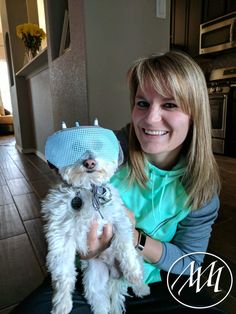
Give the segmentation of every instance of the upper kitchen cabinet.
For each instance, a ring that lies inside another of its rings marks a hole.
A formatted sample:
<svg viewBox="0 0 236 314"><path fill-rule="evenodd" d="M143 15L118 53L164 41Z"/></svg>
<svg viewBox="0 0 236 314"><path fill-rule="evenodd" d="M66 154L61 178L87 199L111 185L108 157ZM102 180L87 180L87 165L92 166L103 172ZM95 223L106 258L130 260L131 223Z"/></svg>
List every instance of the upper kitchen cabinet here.
<svg viewBox="0 0 236 314"><path fill-rule="evenodd" d="M184 51L188 53L194 57L198 55L199 47L199 33L201 21L202 9L202 0L171 0L171 24L170 43L170 47L179 49Z"/></svg>
<svg viewBox="0 0 236 314"><path fill-rule="evenodd" d="M236 1L234 0L207 0L203 1L202 15L202 19L201 23L203 23L214 19L225 15L234 11L236 11Z"/></svg>

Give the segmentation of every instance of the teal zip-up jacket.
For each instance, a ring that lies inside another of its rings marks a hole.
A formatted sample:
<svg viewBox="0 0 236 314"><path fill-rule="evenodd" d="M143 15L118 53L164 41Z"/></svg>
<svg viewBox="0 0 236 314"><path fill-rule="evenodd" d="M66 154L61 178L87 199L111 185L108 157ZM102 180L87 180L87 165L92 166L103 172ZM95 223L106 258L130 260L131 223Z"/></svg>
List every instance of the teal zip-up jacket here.
<svg viewBox="0 0 236 314"><path fill-rule="evenodd" d="M216 219L219 207L219 199L216 194L209 203L205 204L202 208L192 211L185 204L187 197L185 190L181 182L181 178L185 170L184 160L182 158L179 163L170 171L162 170L147 162L146 173L149 179L146 188L142 188L136 182L129 187L127 179L128 167L125 163L111 179L111 183L119 190L122 199L126 207L135 213L136 227L141 229L151 237L162 242L163 250L160 260L153 264L144 261L145 275L145 282L150 283L160 281L160 269L168 271L172 265L177 259L186 254L196 252L206 252L214 220ZM194 267L199 267L203 260L203 255L196 254L183 258L182 263L178 263L172 268L172 272L177 274L182 273L192 260L196 262Z"/></svg>
<svg viewBox="0 0 236 314"><path fill-rule="evenodd" d="M175 235L178 223L186 217L190 210L185 205L187 196L183 187L179 180L183 174L185 169L185 168L181 162L171 171L166 171L159 169L148 162L146 171L147 175L150 179L147 184L146 188L143 188L135 182L130 188L128 184L127 176L129 172L128 166L124 166L115 174L111 180L112 185L118 188L123 201L126 207L130 209L134 212L136 221L136 227L142 229L143 231L154 239L160 240L162 242L170 242ZM145 281L148 283L155 282L160 280L160 269L155 266L145 262Z"/></svg>

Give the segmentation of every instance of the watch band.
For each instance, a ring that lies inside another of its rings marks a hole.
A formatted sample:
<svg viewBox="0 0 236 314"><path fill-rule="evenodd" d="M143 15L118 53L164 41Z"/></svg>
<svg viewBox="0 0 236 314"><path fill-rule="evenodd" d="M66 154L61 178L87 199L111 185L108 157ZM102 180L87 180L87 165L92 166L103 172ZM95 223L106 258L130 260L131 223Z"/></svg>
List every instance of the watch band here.
<svg viewBox="0 0 236 314"><path fill-rule="evenodd" d="M136 229L139 233L137 245L134 247L140 251L144 251L143 250L145 246L146 240L146 234L141 231L143 230L137 229Z"/></svg>

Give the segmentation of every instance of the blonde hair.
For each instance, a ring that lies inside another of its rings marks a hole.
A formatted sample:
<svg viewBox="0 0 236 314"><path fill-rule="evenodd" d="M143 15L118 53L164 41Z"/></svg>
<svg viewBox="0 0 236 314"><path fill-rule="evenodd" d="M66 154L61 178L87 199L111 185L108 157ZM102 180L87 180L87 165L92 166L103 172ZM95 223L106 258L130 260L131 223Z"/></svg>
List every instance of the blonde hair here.
<svg viewBox="0 0 236 314"><path fill-rule="evenodd" d="M182 149L182 153L186 156L186 171L181 180L185 188L188 195L187 205L191 206L192 209L197 209L212 198L214 194L219 192L220 188L220 182L218 168L212 150L210 107L206 83L204 75L197 63L184 53L175 51L171 51L161 55L156 55L136 61L132 67L128 70L128 81L130 89L130 95L131 111L135 103L135 97L138 86L144 88L145 82L149 82L156 92L167 98L174 98L176 102L186 114L190 115L192 123ZM145 173L145 157L135 133L132 123L131 122L129 141L129 160L130 170L129 179L131 183L135 180L144 187L148 179Z"/></svg>

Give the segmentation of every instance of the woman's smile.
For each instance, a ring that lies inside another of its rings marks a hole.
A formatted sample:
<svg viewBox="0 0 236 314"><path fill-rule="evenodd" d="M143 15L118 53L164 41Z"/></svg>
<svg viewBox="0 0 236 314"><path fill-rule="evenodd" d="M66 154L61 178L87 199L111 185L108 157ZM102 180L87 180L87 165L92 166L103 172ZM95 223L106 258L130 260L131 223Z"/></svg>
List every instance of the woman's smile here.
<svg viewBox="0 0 236 314"><path fill-rule="evenodd" d="M148 135L155 136L162 136L167 134L168 132L169 131L160 130L156 130L144 129L143 127L143 132Z"/></svg>

